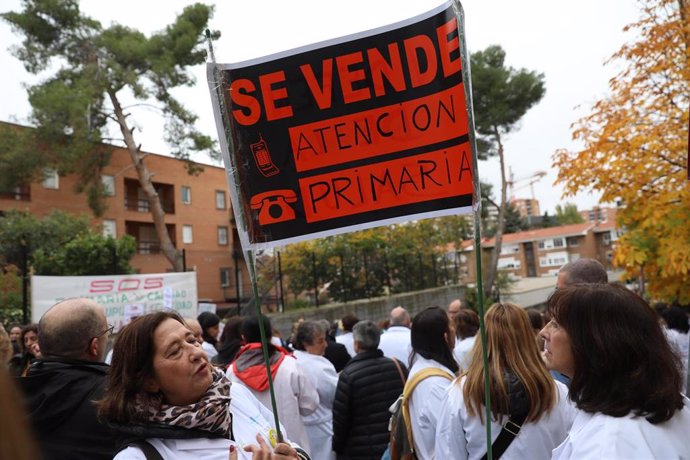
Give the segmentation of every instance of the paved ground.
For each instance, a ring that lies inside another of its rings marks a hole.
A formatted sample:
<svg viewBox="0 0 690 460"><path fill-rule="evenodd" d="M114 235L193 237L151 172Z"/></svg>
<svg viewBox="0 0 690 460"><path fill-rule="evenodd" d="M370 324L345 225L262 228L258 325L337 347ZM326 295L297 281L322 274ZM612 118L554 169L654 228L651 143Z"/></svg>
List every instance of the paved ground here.
<svg viewBox="0 0 690 460"><path fill-rule="evenodd" d="M512 302L527 308L531 308L543 306L555 287L556 281L556 276L547 276L549 277L531 278L524 278L515 283L511 288L511 292L502 295L502 299Z"/></svg>
<svg viewBox="0 0 690 460"><path fill-rule="evenodd" d="M501 297L505 300L513 302L526 308L530 308L542 306L546 301L555 288L556 282L556 275L533 278L523 278L519 280L512 286L510 293L506 293ZM621 272L608 272L610 282L619 279Z"/></svg>

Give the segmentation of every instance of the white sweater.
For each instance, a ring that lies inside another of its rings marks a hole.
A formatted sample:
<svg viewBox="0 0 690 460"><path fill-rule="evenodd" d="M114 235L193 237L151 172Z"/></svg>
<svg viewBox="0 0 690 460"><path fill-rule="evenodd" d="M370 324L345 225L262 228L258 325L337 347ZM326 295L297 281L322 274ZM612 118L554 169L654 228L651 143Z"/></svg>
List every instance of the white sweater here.
<svg viewBox="0 0 690 460"><path fill-rule="evenodd" d="M440 459L479 460L486 452L486 428L478 416L470 416L467 412L462 390L466 377L460 377L450 386L445 396L438 418L436 433L435 456ZM552 450L565 440L577 411L567 398L568 388L556 381L558 401L550 412L544 415L535 423L526 423L502 456L502 460L543 459L550 458ZM501 425L491 420L492 443L496 440L501 430ZM482 414L485 418L485 409L481 407Z"/></svg>

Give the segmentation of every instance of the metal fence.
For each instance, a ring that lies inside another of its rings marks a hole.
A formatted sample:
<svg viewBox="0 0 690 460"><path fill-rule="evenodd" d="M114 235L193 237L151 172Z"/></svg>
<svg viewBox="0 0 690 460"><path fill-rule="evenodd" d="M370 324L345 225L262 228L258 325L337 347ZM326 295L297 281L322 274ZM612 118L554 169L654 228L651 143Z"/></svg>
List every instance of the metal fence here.
<svg viewBox="0 0 690 460"><path fill-rule="evenodd" d="M297 271L286 270L282 266L280 253L276 252L275 257L265 260L259 283L263 288L261 303L272 311L280 311L284 308L314 306L319 306L332 301L343 302L415 291L459 283L462 275L460 264L456 255L448 257L438 253L409 253L389 254L385 252L376 253L360 251L318 257L312 253L310 258L305 258L303 266Z"/></svg>

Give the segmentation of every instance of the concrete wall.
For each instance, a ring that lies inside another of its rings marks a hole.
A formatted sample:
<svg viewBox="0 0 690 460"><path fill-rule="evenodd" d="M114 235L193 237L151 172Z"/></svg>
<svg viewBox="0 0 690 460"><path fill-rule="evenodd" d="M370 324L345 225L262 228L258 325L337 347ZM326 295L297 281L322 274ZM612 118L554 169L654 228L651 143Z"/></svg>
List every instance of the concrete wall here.
<svg viewBox="0 0 690 460"><path fill-rule="evenodd" d="M390 310L400 305L406 308L411 315L431 306L439 306L445 309L450 302L457 298L465 299L465 286L456 285L442 287L389 296L349 302L345 303L337 303L325 305L318 308L303 309L281 313L268 314L271 320L273 328L279 330L285 339L289 336L293 323L302 318L309 320L326 319L330 322L339 319L348 313L353 313L360 319L367 319L377 322L388 317Z"/></svg>

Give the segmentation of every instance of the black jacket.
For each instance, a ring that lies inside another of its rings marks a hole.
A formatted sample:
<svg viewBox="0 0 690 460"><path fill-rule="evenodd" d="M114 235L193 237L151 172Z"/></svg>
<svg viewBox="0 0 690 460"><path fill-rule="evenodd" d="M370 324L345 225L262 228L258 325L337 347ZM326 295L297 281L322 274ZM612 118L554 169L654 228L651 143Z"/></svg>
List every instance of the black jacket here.
<svg viewBox="0 0 690 460"><path fill-rule="evenodd" d="M224 369L227 369L228 365L233 362L236 356L242 345L242 342L239 340L234 340L227 343L223 344L219 350L217 355L211 360L214 365L220 366Z"/></svg>
<svg viewBox="0 0 690 460"><path fill-rule="evenodd" d="M332 363L335 368L336 372L341 372L345 367L351 358L350 354L349 354L345 345L336 342L328 336L327 339L327 348L326 346L324 357Z"/></svg>
<svg viewBox="0 0 690 460"><path fill-rule="evenodd" d="M391 415L388 409L403 392L403 383L397 368L391 359L383 357L382 350L360 352L351 359L339 377L333 409L333 449L337 454L338 460L363 459L379 460L388 445L389 439L388 423ZM406 378L408 369L400 362L401 368Z"/></svg>
<svg viewBox="0 0 690 460"><path fill-rule="evenodd" d="M108 364L77 360L57 359L35 361L30 368L27 376L17 379L25 397L26 406L35 437L45 460L86 459L112 459L116 451L115 441L109 429L98 421L94 401L102 398Z"/></svg>

